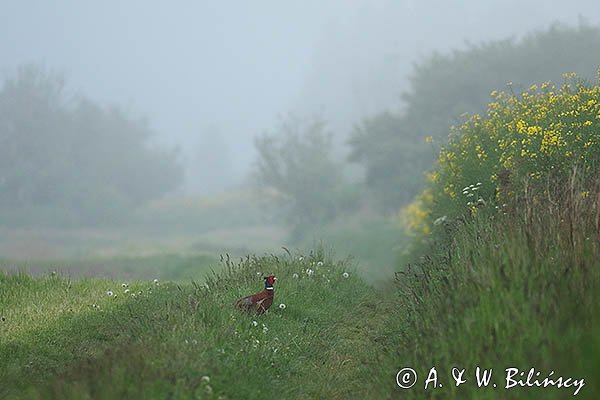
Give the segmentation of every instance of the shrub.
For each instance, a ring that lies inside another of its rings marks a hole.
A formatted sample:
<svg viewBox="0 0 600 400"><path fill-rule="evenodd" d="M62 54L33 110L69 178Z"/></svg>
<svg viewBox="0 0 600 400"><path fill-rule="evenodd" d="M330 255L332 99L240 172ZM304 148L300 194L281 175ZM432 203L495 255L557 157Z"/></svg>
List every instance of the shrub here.
<svg viewBox="0 0 600 400"><path fill-rule="evenodd" d="M589 86L577 80L574 74L566 74L564 84L559 88L546 82L539 86L534 85L520 94L501 92L491 92L495 101L490 104L484 117L476 114L467 119L461 127L454 127L448 145L440 151L436 169L428 175L429 185L426 193L433 198L427 205L420 199L404 210L409 216L413 232L427 232L433 221L444 216L457 216L477 213L480 208L493 206L497 209L510 206L516 199L515 193L523 193L535 204L537 196L550 196L557 184L567 182L574 191L578 181L584 188L577 194L582 200L589 196L589 191L585 186L586 182L597 170L600 160L600 86Z"/></svg>

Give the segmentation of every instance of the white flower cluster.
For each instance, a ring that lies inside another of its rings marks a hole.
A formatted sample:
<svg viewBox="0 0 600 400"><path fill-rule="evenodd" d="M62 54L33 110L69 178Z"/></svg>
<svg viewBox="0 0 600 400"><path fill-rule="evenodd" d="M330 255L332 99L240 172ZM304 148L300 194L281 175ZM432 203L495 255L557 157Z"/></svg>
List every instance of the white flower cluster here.
<svg viewBox="0 0 600 400"><path fill-rule="evenodd" d="M482 184L481 182L478 182L474 185L472 184L463 188L462 193L464 195L469 198L473 198L476 195ZM467 202L467 206L485 205L486 203L484 199L482 197L478 196L477 200L474 201L470 200Z"/></svg>

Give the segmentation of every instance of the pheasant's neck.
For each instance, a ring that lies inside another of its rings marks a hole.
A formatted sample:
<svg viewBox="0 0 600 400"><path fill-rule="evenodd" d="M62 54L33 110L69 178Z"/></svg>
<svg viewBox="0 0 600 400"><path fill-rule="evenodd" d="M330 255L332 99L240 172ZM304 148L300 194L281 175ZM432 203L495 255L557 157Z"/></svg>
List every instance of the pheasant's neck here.
<svg viewBox="0 0 600 400"><path fill-rule="evenodd" d="M272 287L267 287L266 286L265 291L267 295L267 296L272 297L274 296L274 288Z"/></svg>

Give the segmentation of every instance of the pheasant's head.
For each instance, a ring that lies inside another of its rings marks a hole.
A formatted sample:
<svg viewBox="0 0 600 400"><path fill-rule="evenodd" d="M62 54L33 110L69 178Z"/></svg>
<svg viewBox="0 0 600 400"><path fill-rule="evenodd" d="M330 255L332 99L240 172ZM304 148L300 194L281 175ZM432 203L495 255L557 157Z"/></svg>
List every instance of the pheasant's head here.
<svg viewBox="0 0 600 400"><path fill-rule="evenodd" d="M265 288L271 290L273 290L273 285L276 279L274 275L270 275L265 277L264 276L265 282Z"/></svg>

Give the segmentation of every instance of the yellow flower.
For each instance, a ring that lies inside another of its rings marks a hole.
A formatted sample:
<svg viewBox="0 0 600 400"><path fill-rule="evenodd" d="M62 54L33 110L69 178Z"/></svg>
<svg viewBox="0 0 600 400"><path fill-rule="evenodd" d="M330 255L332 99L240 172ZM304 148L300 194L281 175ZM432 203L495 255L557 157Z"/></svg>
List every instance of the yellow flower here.
<svg viewBox="0 0 600 400"><path fill-rule="evenodd" d="M430 143L429 144L433 143L433 139L432 136L427 136L425 139L426 143Z"/></svg>

